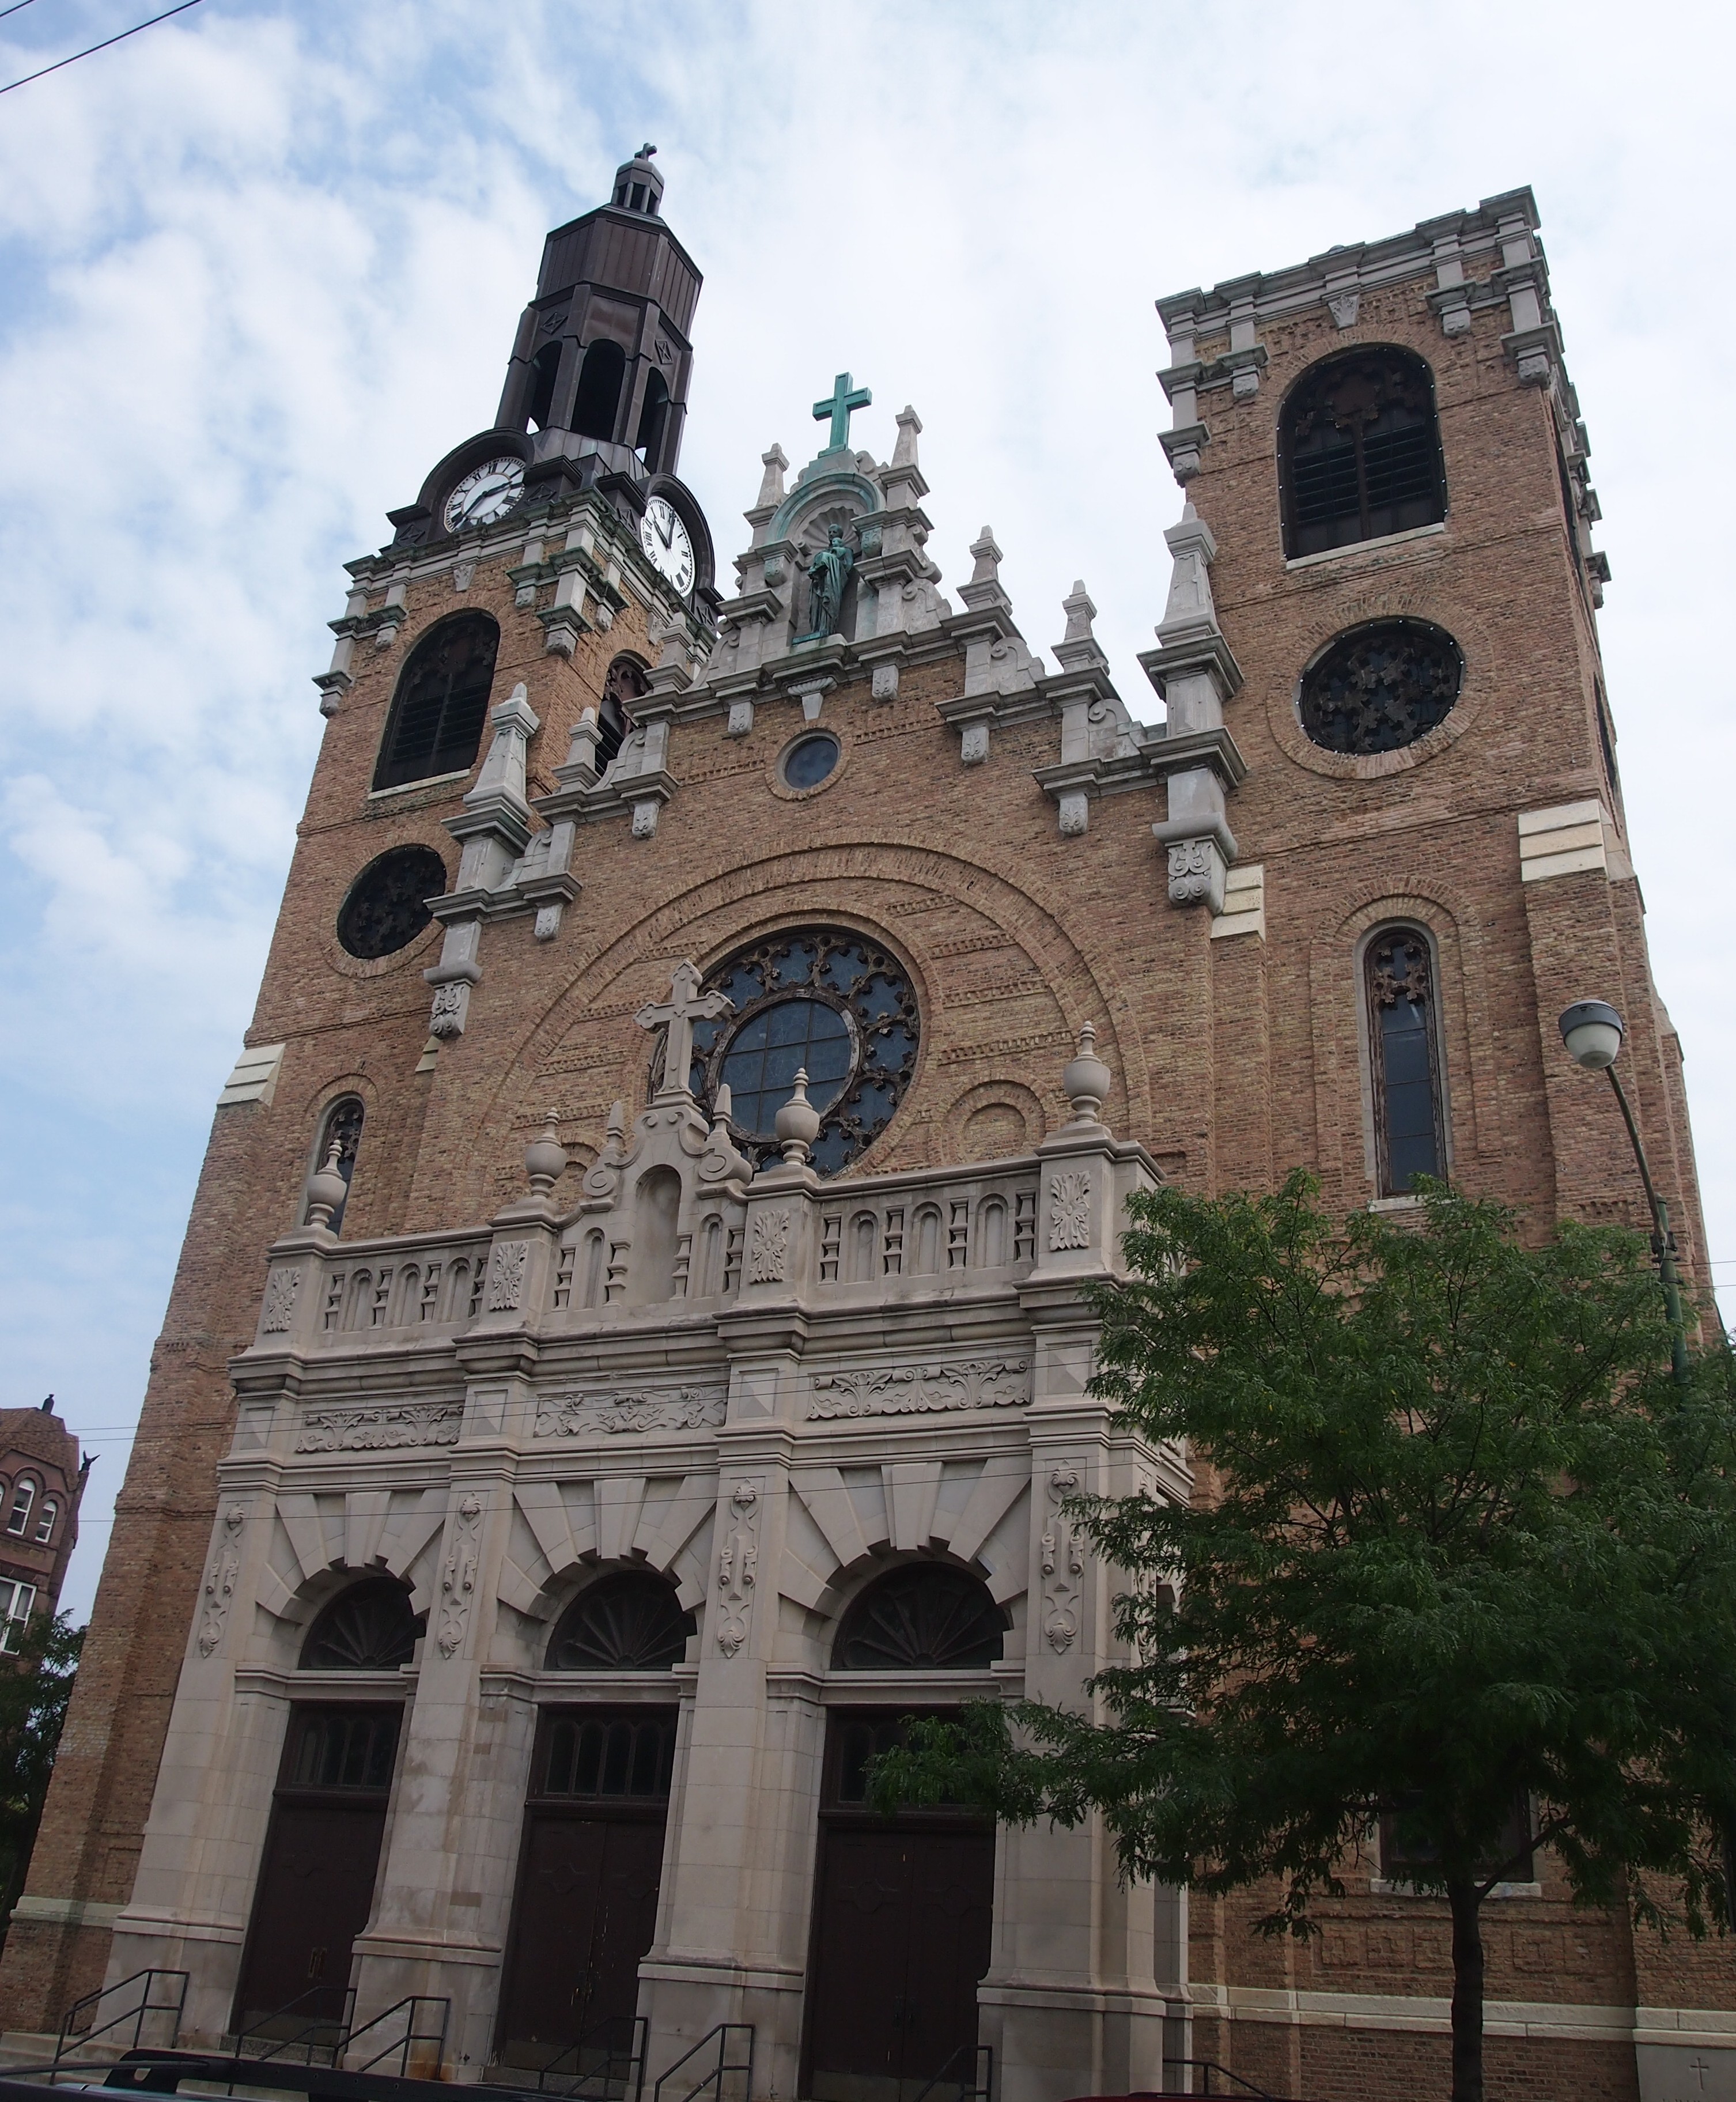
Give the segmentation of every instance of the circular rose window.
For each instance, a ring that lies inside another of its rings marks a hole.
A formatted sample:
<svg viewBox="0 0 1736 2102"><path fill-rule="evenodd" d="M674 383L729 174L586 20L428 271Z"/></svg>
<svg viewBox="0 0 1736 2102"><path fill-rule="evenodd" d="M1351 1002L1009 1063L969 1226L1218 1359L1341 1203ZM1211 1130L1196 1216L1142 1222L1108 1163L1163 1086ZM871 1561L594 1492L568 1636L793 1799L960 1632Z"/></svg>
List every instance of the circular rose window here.
<svg viewBox="0 0 1736 2102"><path fill-rule="evenodd" d="M1445 719L1459 697L1464 662L1458 645L1446 631L1424 621L1402 619L1372 623L1351 629L1335 639L1303 675L1297 700L1302 726L1312 742L1326 751L1348 755L1368 756L1397 750L1414 743Z"/></svg>
<svg viewBox="0 0 1736 2102"><path fill-rule="evenodd" d="M366 866L352 884L337 917L337 934L341 945L351 955L362 960L377 960L408 946L428 925L432 916L427 901L444 893L448 878L440 854L424 846L403 846L389 850Z"/></svg>
<svg viewBox="0 0 1736 2102"><path fill-rule="evenodd" d="M733 954L706 974L705 986L724 993L734 1004L731 1014L695 1026L689 1086L710 1111L721 1084L731 1089L730 1124L738 1144L760 1165L776 1165L775 1114L790 1100L797 1070L808 1073L808 1098L822 1120L813 1151L813 1164L822 1173L835 1173L858 1155L888 1125L914 1070L920 1024L914 993L906 969L889 952L849 930L807 927L770 938Z"/></svg>
<svg viewBox="0 0 1736 2102"><path fill-rule="evenodd" d="M828 732L821 731L800 738L783 756L782 772L786 786L798 792L813 787L828 778L837 767L841 752L838 740Z"/></svg>

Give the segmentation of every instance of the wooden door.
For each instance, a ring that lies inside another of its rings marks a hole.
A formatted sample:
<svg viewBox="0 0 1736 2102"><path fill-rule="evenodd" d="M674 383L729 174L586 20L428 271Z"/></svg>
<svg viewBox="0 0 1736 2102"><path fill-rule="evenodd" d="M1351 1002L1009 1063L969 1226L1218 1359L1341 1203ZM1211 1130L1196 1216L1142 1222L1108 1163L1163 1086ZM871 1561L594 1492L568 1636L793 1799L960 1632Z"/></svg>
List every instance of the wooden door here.
<svg viewBox="0 0 1736 2102"><path fill-rule="evenodd" d="M910 2102L928 2081L946 2068L949 2079L968 2078L977 2033L976 1989L991 1953L994 1828L942 1812L894 1820L869 1819L850 1807L851 1779L835 1741L822 1829L807 2015L807 2093L817 2102ZM875 1726L877 1738L897 1727L893 1719Z"/></svg>
<svg viewBox="0 0 1736 2102"><path fill-rule="evenodd" d="M497 2055L507 2065L542 2066L583 2039L588 2047L581 2069L594 2069L630 2051L640 1963L654 1936L674 1741L673 1710L560 1712L546 1718L536 1749L498 2020Z"/></svg>
<svg viewBox="0 0 1736 2102"><path fill-rule="evenodd" d="M398 1723L396 1710L293 1711L268 1834L232 2020L237 2033L268 2022L272 2033L291 2033L310 2024L342 2019L354 1944L370 1914L383 1834Z"/></svg>

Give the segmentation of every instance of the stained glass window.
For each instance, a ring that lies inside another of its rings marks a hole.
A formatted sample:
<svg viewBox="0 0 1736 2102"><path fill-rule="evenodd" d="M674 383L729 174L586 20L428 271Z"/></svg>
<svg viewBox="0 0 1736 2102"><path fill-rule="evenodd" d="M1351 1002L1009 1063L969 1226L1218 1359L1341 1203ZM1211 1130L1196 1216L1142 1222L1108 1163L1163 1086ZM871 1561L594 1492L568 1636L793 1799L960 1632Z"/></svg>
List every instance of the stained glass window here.
<svg viewBox="0 0 1736 2102"><path fill-rule="evenodd" d="M1445 516L1446 496L1432 378L1423 361L1397 348L1373 346L1327 360L1304 375L1282 406L1281 439L1286 551L1291 559L1437 522Z"/></svg>
<svg viewBox="0 0 1736 2102"><path fill-rule="evenodd" d="M1369 944L1366 962L1379 1177L1382 1195L1406 1194L1419 1174L1438 1177L1445 1174L1444 1122L1442 1111L1435 1009L1428 945L1419 930L1402 928L1384 931Z"/></svg>
<svg viewBox="0 0 1736 2102"><path fill-rule="evenodd" d="M1463 679L1464 659L1457 645L1445 631L1425 621L1398 619L1359 625L1338 637L1304 675L1297 700L1301 724L1312 742L1332 752L1364 756L1406 747L1440 724L1456 703Z"/></svg>

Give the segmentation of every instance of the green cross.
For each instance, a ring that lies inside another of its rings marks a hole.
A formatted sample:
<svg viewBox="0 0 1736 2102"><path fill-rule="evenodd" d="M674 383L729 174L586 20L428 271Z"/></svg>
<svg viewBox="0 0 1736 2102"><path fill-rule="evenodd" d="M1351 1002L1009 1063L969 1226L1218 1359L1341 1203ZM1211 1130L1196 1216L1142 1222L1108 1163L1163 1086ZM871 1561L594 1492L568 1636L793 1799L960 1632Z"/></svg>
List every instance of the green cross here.
<svg viewBox="0 0 1736 2102"><path fill-rule="evenodd" d="M830 430L828 450L848 446L850 437L850 416L855 410L871 405L871 391L865 387L852 390L852 375L847 370L835 376L833 396L813 404L813 415L817 421L830 417Z"/></svg>

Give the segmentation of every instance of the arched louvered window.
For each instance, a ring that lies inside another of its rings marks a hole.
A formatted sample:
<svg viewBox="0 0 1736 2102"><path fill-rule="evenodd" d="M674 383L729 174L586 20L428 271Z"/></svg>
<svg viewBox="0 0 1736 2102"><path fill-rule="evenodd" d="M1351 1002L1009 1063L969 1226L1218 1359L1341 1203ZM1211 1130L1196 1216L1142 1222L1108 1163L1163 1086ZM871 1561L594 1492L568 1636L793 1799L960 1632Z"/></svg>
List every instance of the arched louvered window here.
<svg viewBox="0 0 1736 2102"><path fill-rule="evenodd" d="M600 770L605 770L618 755L624 738L633 726L632 704L649 691L649 681L644 666L635 657L624 654L613 659L606 674L599 718L600 729L597 762Z"/></svg>
<svg viewBox="0 0 1736 2102"><path fill-rule="evenodd" d="M300 1659L301 1670L375 1671L395 1670L411 1661L420 1626L406 1590L393 1579L366 1579L348 1588L327 1606L315 1621L304 1643Z"/></svg>
<svg viewBox="0 0 1736 2102"><path fill-rule="evenodd" d="M1407 1194L1417 1176L1445 1177L1446 1158L1434 972L1430 946L1422 931L1411 926L1382 929L1369 942L1363 965L1368 1018L1379 1186L1382 1196Z"/></svg>
<svg viewBox="0 0 1736 2102"><path fill-rule="evenodd" d="M852 1602L842 1620L833 1651L834 1669L854 1671L983 1669L1002 1657L1006 1620L983 1581L967 1572L940 1563L915 1563L901 1566L872 1584Z"/></svg>
<svg viewBox="0 0 1736 2102"><path fill-rule="evenodd" d="M599 339L587 346L582 366L573 416L573 429L578 434L605 441L613 441L627 364L626 353L619 344Z"/></svg>
<svg viewBox="0 0 1736 2102"><path fill-rule="evenodd" d="M364 1106L359 1098L347 1095L331 1105L322 1120L313 1164L316 1173L325 1167L334 1142L339 1148L337 1167L345 1185L345 1199L334 1208L329 1223L332 1232L339 1231L351 1182L365 1118Z"/></svg>
<svg viewBox="0 0 1736 2102"><path fill-rule="evenodd" d="M681 1608L674 1586L652 1570L632 1569L605 1575L582 1591L562 1616L550 1642L546 1665L551 1670L578 1672L666 1670L683 1661L688 1637L695 1630L695 1617Z"/></svg>
<svg viewBox="0 0 1736 2102"><path fill-rule="evenodd" d="M547 343L531 361L529 392L528 400L528 421L532 428L540 432L548 427L560 364L563 346L558 339Z"/></svg>
<svg viewBox="0 0 1736 2102"><path fill-rule="evenodd" d="M1286 555L1292 559L1434 523L1445 517L1446 491L1432 375L1421 359L1395 348L1372 345L1331 357L1304 374L1283 404L1280 424L1280 458Z"/></svg>
<svg viewBox="0 0 1736 2102"><path fill-rule="evenodd" d="M376 791L467 769L474 763L486 720L499 636L497 623L488 614L470 612L441 623L418 642L403 667L373 783Z"/></svg>

